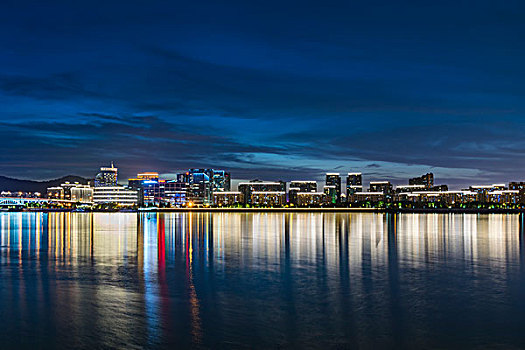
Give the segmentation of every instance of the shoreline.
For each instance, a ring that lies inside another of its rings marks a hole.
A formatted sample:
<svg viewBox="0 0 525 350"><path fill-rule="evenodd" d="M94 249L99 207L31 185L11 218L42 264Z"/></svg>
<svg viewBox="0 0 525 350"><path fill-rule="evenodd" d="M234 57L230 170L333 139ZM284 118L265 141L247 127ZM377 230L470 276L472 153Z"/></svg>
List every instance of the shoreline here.
<svg viewBox="0 0 525 350"><path fill-rule="evenodd" d="M150 208L143 208L134 210L90 210L82 211L71 209L26 209L16 210L16 209L0 211L1 212L41 212L45 213L56 212L73 212L88 213L92 212L103 213L174 213L178 212L183 213L187 212L206 213L222 212L231 213L308 213L364 213L362 212L375 213L400 214L405 213L434 214L521 214L525 213L525 209L496 209L464 208L399 208L395 209L375 208Z"/></svg>

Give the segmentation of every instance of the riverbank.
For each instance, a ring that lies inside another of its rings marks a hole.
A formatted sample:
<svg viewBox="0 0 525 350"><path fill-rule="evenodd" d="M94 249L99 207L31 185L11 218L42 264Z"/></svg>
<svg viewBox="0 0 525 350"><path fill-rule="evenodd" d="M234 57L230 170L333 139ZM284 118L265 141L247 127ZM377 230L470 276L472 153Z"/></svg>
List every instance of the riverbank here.
<svg viewBox="0 0 525 350"><path fill-rule="evenodd" d="M210 207L206 208L142 208L135 210L126 209L124 210L89 210L59 209L28 208L20 209L12 209L8 212L103 212L107 213L118 212L134 212L138 213L153 212L159 213L166 212L187 212L204 213L211 212L246 213L315 213L353 213L362 212L385 213L421 213L432 214L439 213L446 214L450 213L465 214L520 214L525 213L525 209L507 209L465 208L398 208L394 209L376 208L213 208Z"/></svg>

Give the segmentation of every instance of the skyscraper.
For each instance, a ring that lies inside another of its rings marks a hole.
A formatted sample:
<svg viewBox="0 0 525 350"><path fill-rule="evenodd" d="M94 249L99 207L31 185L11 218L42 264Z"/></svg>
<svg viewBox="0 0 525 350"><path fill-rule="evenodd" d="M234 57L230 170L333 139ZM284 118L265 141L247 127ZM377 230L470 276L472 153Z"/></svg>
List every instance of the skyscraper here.
<svg viewBox="0 0 525 350"><path fill-rule="evenodd" d="M329 200L334 204L339 204L341 201L341 178L339 173L327 173L326 176L326 186L335 186L335 192Z"/></svg>
<svg viewBox="0 0 525 350"><path fill-rule="evenodd" d="M96 175L95 180L95 187L99 187L116 186L117 184L117 179L118 169L114 167L113 162L112 162L110 167L102 167L100 168L100 172Z"/></svg>
<svg viewBox="0 0 525 350"><path fill-rule="evenodd" d="M298 193L309 193L316 192L317 190L317 185L316 181L291 181L288 193L288 199L290 203L296 205L298 204L297 199L298 201Z"/></svg>
<svg viewBox="0 0 525 350"><path fill-rule="evenodd" d="M348 173L346 181L346 188L347 200L352 195L356 193L357 192L362 192L362 174L360 173Z"/></svg>
<svg viewBox="0 0 525 350"><path fill-rule="evenodd" d="M243 194L243 198L246 203L251 203L252 199L252 193L255 192L259 193L266 192L270 192L274 193L281 192L285 193L286 187L286 183L281 181L277 182L268 182L257 180L253 180L249 182L243 182L239 183L238 187L239 191Z"/></svg>
<svg viewBox="0 0 525 350"><path fill-rule="evenodd" d="M432 188L434 185L434 177L433 173L429 173L422 175L422 176L409 179L409 185L423 185L428 189Z"/></svg>
<svg viewBox="0 0 525 350"><path fill-rule="evenodd" d="M212 182L212 190L213 192L222 191L230 191L231 187L231 180L230 173L225 171L226 170L221 170L209 169L210 173L209 176L211 176Z"/></svg>

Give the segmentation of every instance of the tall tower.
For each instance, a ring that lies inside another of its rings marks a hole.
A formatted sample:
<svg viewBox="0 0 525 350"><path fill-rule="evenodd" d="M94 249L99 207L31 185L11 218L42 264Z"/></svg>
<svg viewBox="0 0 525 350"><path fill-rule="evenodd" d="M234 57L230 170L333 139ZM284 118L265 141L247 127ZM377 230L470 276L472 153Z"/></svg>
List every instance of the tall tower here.
<svg viewBox="0 0 525 350"><path fill-rule="evenodd" d="M114 165L112 161L111 166L112 167L102 167L100 168L100 172L96 175L95 180L95 187L103 187L116 186L117 182L118 168L114 167Z"/></svg>
<svg viewBox="0 0 525 350"><path fill-rule="evenodd" d="M326 176L326 186L335 186L335 190L333 196L332 194L331 202L334 204L339 204L341 201L341 178L339 173L327 173Z"/></svg>

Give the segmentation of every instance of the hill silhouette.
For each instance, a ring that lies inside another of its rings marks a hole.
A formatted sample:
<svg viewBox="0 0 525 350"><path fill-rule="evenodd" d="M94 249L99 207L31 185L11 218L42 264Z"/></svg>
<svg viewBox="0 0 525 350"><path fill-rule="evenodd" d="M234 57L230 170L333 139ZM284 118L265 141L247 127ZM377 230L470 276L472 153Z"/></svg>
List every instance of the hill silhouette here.
<svg viewBox="0 0 525 350"><path fill-rule="evenodd" d="M60 178L51 180L43 181L23 180L11 178L4 176L0 176L0 191L9 191L13 192L17 191L28 192L39 192L43 194L46 193L47 188L57 186L65 182L69 182L71 183L78 182L82 184L87 184L89 180L82 177L73 175L69 175Z"/></svg>

